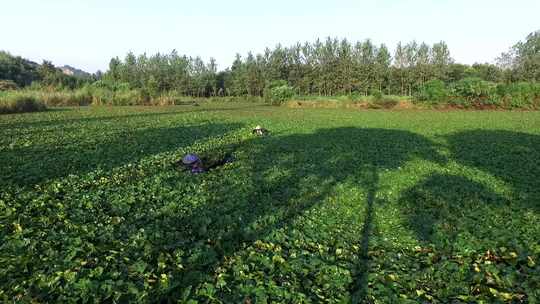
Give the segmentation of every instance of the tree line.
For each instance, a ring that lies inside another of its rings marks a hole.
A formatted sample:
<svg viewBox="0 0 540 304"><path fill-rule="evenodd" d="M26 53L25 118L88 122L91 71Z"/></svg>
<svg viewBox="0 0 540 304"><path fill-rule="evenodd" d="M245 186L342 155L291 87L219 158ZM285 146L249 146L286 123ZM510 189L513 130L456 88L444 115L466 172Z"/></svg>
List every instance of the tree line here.
<svg viewBox="0 0 540 304"><path fill-rule="evenodd" d="M215 60L210 58L209 63L204 63L202 59L180 56L174 51L170 54L158 54L148 57L144 54L137 57L131 52L124 59L114 58L110 61L109 70L103 77L107 80L129 83L131 87L146 89L153 95L173 89L185 95L198 96L214 96L218 95L237 96L262 96L266 87L277 81L285 81L301 95L329 95L359 93L367 95L374 89L391 94L410 95L415 87L432 78L448 78L449 66L453 63L447 45L443 42L430 46L413 42L403 45L399 44L393 58L385 44L376 46L369 40L352 44L345 39L341 40L328 38L323 42L318 40L313 43L297 44L291 47L285 47L278 45L273 49L268 48L261 54L248 53L245 57L237 54L232 66L221 72L217 72Z"/></svg>
<svg viewBox="0 0 540 304"><path fill-rule="evenodd" d="M529 35L526 40L515 45L509 52L502 55L497 64L479 64L467 65L456 63L451 56L448 45L443 41L430 45L414 41L404 44L398 43L392 55L385 44L376 45L370 40L352 43L345 39L328 38L324 41L318 40L312 43L297 44L289 47L278 45L272 49L267 48L263 53L257 54L250 52L245 56L237 55L231 67L218 72L214 58L207 63L198 57L179 56L175 50L170 54L158 54L148 57L144 54L137 57L130 52L123 61L118 58L112 59L105 79L128 83L131 87L146 89L152 94L173 90L192 96L262 96L268 86L277 81L284 81L300 95L320 95L324 96L348 94L359 94L368 95L375 91L390 95L414 95L427 81L440 80L446 83L453 83L465 78L477 78L487 81L499 83L508 83L520 81L536 82L540 79L539 70L540 30Z"/></svg>
<svg viewBox="0 0 540 304"><path fill-rule="evenodd" d="M289 85L297 95L318 95L323 96L353 94L364 95L380 94L395 95L415 95L428 83L437 80L449 84L470 78L496 83L535 82L540 81L540 31L535 31L509 49L498 58L496 64L480 64L466 65L454 62L448 46L444 41L430 45L414 41L407 43L398 43L393 54L385 44L376 45L370 39L353 43L345 39L329 38L286 47L279 45L258 54L250 52L244 56L237 54L232 66L222 71L218 71L216 61L211 58L207 63L199 57L189 57L173 51L169 54L137 55L130 52L122 59L116 57L110 60L108 71L84 78L66 75L48 61L38 64L0 51L0 80L11 81L18 87L25 87L37 82L43 87L77 88L99 80L100 87L119 87L139 90L150 96L156 96L173 91L179 95L200 97L217 96L263 96L266 89L278 83Z"/></svg>
<svg viewBox="0 0 540 304"><path fill-rule="evenodd" d="M144 89L151 96L156 96L162 93L173 90L185 96L214 96L218 94L218 89L224 87L219 82L219 76L216 61L212 58L207 64L199 57L194 58L185 56L180 56L175 50L168 54L157 54L150 56L144 54L136 56L130 51L123 61L116 57L111 59L108 72L102 77L104 81L119 83L126 83L132 88Z"/></svg>

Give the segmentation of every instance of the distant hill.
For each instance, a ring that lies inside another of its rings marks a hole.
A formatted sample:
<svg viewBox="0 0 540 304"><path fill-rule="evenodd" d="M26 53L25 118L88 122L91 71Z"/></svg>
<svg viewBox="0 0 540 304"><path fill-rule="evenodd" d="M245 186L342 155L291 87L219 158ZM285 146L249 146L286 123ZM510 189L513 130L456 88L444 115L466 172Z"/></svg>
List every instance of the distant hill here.
<svg viewBox="0 0 540 304"><path fill-rule="evenodd" d="M31 84L35 80L39 80L39 75L37 71L39 65L32 61L23 58L19 56L13 56L8 52L0 50L0 80L10 80L16 83L18 87L23 87Z"/></svg>
<svg viewBox="0 0 540 304"><path fill-rule="evenodd" d="M64 74L77 77L89 77L92 75L89 73L84 71L73 67L68 65L64 65L65 66L59 67L59 68Z"/></svg>

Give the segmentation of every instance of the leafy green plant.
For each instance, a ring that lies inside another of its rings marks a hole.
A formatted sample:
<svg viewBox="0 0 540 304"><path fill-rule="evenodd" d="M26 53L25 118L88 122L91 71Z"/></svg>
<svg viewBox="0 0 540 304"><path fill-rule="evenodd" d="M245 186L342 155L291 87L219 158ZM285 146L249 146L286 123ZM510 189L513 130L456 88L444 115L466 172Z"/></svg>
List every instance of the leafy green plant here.
<svg viewBox="0 0 540 304"><path fill-rule="evenodd" d="M497 96L502 104L510 108L537 108L540 104L540 85L533 83L528 83L520 82L522 83L506 84L499 84L496 88Z"/></svg>
<svg viewBox="0 0 540 304"><path fill-rule="evenodd" d="M383 93L379 90L372 90L371 93L372 98L373 96L374 101L378 101L382 100L384 96L383 97Z"/></svg>
<svg viewBox="0 0 540 304"><path fill-rule="evenodd" d="M497 100L495 94L495 84L490 82L485 81L479 78L465 78L453 84L452 89L452 94L454 99L459 103L465 105L475 104L486 105L496 104Z"/></svg>
<svg viewBox="0 0 540 304"><path fill-rule="evenodd" d="M423 85L415 96L415 99L421 102L427 102L433 104L439 104L447 102L450 93L443 82L439 80L432 80L427 82Z"/></svg>
<svg viewBox="0 0 540 304"><path fill-rule="evenodd" d="M538 210L539 190L540 112L484 111L353 111L342 109L294 110L254 103L212 102L193 105L154 107L104 107L74 108L21 115L7 115L0 117L0 279L0 298L5 302L76 302L289 303L482 303L531 303L540 297L540 249L538 242L540 214ZM177 166L187 152L221 157L224 150L236 160L203 174L190 174ZM272 131L271 136L261 138L250 133L256 123Z"/></svg>
<svg viewBox="0 0 540 304"><path fill-rule="evenodd" d="M275 105L279 105L288 100L292 98L295 94L294 89L288 85L286 81L274 81L268 85L265 89L264 93L264 97L267 102Z"/></svg>

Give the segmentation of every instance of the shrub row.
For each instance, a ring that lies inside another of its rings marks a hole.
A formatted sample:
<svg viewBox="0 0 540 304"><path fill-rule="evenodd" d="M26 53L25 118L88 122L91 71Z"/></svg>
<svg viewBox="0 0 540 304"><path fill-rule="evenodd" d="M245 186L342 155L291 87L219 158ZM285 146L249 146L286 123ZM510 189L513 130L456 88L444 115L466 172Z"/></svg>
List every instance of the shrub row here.
<svg viewBox="0 0 540 304"><path fill-rule="evenodd" d="M88 85L76 90L52 90L35 85L23 90L0 90L1 96L10 100L10 104L13 104L12 100L24 98L26 100L33 100L47 106L76 106L99 105L125 106L134 105L180 105L193 104L197 102L204 101L239 102L263 102L263 97L236 96L224 97L209 97L211 98L185 96L180 92L174 90L158 95L153 95L141 89L131 89L127 84L98 81L90 85Z"/></svg>
<svg viewBox="0 0 540 304"><path fill-rule="evenodd" d="M436 105L443 104L448 104L463 107L487 107L510 108L519 108L538 109L540 106L540 83L525 83L499 84L482 80L478 78L466 78L450 85L445 85L442 81L436 80L430 81L424 84L415 97L416 102Z"/></svg>
<svg viewBox="0 0 540 304"><path fill-rule="evenodd" d="M350 95L329 97L315 96L295 96L295 89L291 87L285 82L274 82L265 89L263 97L253 97L247 96L199 98L181 95L181 92L171 91L154 96L141 89L131 89L128 84L109 83L98 81L77 90L52 91L37 87L33 87L26 90L11 90L0 92L3 113L25 112L41 110L48 106L71 106L104 105L122 106L129 105L175 105L192 104L199 101L252 102L265 102L276 105L281 105L291 100L298 101L348 103L362 104L369 108L394 108L403 97L393 96L387 96L377 91L371 92L371 96ZM426 82L414 97L416 104L433 106L448 105L464 108L507 108L540 109L540 84L534 83L497 84L476 78L467 78L449 85L437 80Z"/></svg>

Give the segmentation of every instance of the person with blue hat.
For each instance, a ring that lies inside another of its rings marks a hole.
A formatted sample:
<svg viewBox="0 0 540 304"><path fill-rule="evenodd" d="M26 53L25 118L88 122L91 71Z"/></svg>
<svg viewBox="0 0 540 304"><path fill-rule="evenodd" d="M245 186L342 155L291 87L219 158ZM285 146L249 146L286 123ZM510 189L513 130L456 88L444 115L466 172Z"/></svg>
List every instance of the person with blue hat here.
<svg viewBox="0 0 540 304"><path fill-rule="evenodd" d="M202 161L201 160L196 154L191 153L186 155L182 158L182 162L186 167L188 169L193 173L198 174L196 173L201 173L205 171L202 165Z"/></svg>
<svg viewBox="0 0 540 304"><path fill-rule="evenodd" d="M216 155L208 155L202 158L197 155L198 154L190 153L183 157L182 162L185 168L195 174L206 172L210 170L224 165L233 161L233 156L229 153L216 153Z"/></svg>

